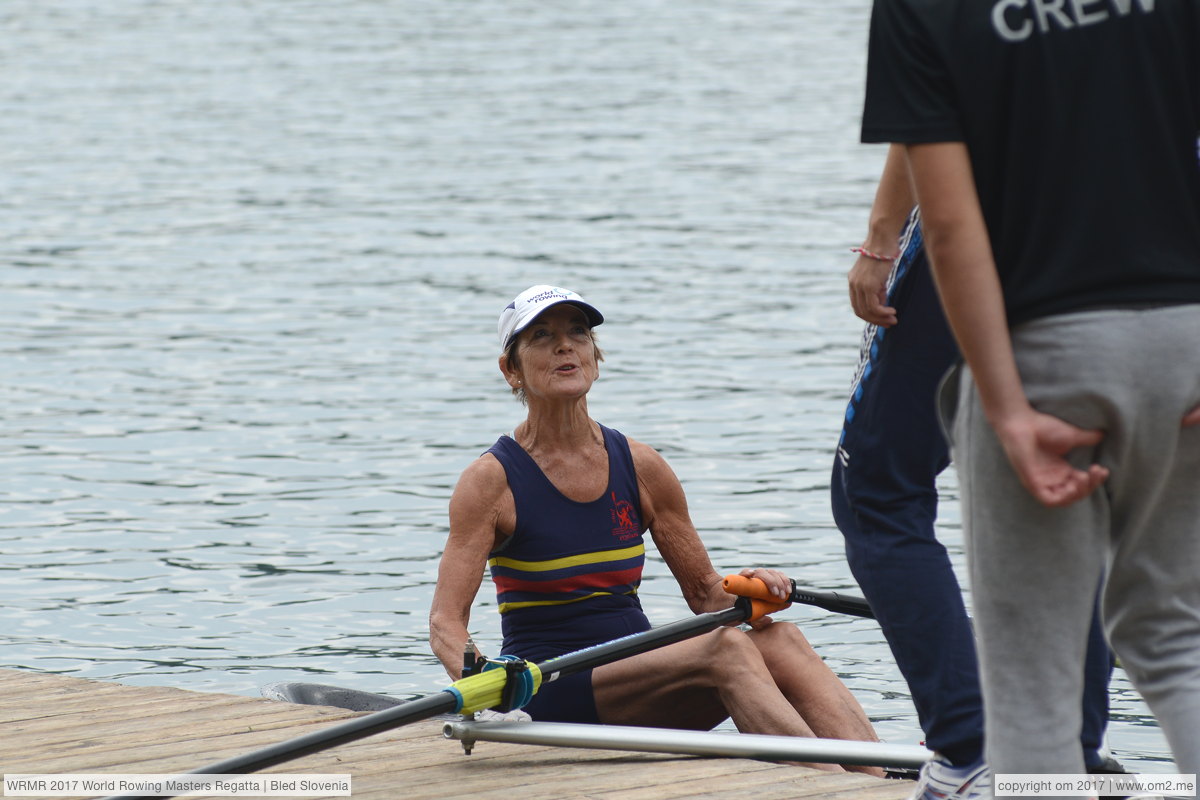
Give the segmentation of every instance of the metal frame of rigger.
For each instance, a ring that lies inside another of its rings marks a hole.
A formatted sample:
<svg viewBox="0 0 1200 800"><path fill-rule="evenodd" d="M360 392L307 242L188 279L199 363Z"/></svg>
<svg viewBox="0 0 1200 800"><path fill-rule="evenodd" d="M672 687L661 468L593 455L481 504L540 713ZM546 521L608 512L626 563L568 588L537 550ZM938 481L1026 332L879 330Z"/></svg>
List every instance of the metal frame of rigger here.
<svg viewBox="0 0 1200 800"><path fill-rule="evenodd" d="M845 740L604 725L540 722L480 722L460 721L445 723L442 734L447 738L461 741L468 754L477 741L481 741L718 757L746 758L773 761L788 761L910 768L919 768L931 757L930 751L921 746Z"/></svg>

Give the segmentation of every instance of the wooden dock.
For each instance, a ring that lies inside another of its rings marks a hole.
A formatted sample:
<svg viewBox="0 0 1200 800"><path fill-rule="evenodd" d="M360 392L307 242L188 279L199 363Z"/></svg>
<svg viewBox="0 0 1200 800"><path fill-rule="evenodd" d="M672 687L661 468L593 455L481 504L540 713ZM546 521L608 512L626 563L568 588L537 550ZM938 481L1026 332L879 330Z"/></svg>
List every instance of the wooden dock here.
<svg viewBox="0 0 1200 800"><path fill-rule="evenodd" d="M759 800L808 798L815 800L903 800L913 788L911 782L823 772L744 759L715 759L479 742L468 757L459 743L442 738L442 722L424 721L276 766L265 773L351 774L353 800L430 800L434 798L519 797L525 800L662 800L723 799L750 791ZM182 772L292 738L357 715L341 709L295 705L246 697L162 688L135 687L19 670L0 670L0 771L4 774L158 774Z"/></svg>

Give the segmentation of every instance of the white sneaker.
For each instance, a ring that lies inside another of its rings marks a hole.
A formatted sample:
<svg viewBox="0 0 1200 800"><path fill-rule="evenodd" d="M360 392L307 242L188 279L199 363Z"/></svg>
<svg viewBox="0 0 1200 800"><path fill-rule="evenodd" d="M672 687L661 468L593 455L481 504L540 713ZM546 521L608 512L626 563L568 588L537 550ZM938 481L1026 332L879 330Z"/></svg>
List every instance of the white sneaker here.
<svg viewBox="0 0 1200 800"><path fill-rule="evenodd" d="M993 800L991 771L983 760L966 767L956 767L939 755L936 755L921 768L916 788L908 800Z"/></svg>

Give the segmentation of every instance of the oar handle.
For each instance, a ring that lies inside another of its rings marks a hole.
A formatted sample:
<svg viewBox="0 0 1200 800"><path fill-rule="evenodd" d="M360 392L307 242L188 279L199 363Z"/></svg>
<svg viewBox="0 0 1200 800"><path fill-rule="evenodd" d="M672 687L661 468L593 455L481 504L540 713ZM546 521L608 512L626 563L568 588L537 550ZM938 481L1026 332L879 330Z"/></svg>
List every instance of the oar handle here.
<svg viewBox="0 0 1200 800"><path fill-rule="evenodd" d="M745 599L750 603L751 613L748 619L753 620L765 615L786 609L790 605L791 601L780 602L777 597L772 594L761 579L744 577L740 575L729 575L724 578L723 585L726 592Z"/></svg>
<svg viewBox="0 0 1200 800"><path fill-rule="evenodd" d="M875 616L868 602L862 598L835 592L811 590L797 586L793 579L791 594L789 601L819 607L831 611L874 619ZM739 596L750 598L753 603L763 602L776 604L775 611L788 605L779 605L776 598L761 579L734 574L726 576L723 581L725 592Z"/></svg>

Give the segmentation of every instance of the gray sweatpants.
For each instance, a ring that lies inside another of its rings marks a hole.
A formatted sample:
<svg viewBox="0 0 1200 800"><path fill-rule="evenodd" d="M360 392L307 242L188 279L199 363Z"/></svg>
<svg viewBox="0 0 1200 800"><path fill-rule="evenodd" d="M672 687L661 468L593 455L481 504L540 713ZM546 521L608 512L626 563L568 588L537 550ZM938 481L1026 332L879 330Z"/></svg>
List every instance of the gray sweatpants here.
<svg viewBox="0 0 1200 800"><path fill-rule="evenodd" d="M1070 454L1075 464L1101 463L1112 470L1108 481L1087 499L1063 509L1042 507L1020 484L983 415L968 370L946 380L940 400L959 476L985 706L987 758L996 773L1082 773L1085 767L1079 745L1084 654L1095 590L1107 569L1103 600L1106 631L1121 663L1161 725L1181 773L1200 772L1200 426L1181 430L1180 419L1200 402L1200 304L1144 310L1099 310L1050 317L1019 326L1012 337L1025 390L1034 407L1084 428L1107 431L1097 448Z"/></svg>

